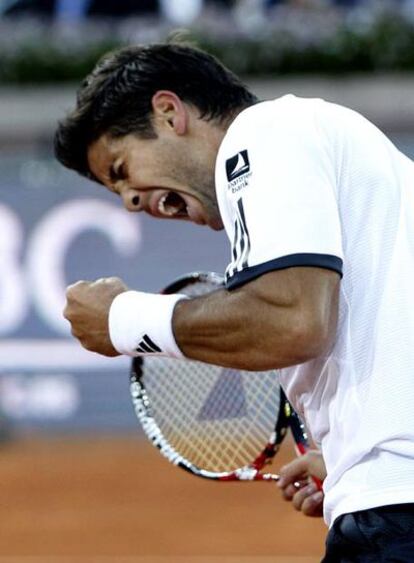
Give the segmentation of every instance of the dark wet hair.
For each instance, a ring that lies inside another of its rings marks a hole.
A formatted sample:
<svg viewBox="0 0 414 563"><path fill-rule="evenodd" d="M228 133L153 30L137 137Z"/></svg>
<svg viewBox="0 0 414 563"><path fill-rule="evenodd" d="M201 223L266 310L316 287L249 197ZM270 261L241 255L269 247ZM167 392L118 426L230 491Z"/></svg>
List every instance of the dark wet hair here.
<svg viewBox="0 0 414 563"><path fill-rule="evenodd" d="M211 55L189 44L172 42L168 43L126 47L109 53L103 57L82 84L78 92L76 108L59 123L54 140L55 155L63 165L95 180L89 169L87 157L87 148L105 132L116 138L135 132L142 138L156 138L152 123L152 97L159 90L172 90L181 100L197 108L202 119L225 122L237 111L253 104L258 100L235 75Z"/></svg>

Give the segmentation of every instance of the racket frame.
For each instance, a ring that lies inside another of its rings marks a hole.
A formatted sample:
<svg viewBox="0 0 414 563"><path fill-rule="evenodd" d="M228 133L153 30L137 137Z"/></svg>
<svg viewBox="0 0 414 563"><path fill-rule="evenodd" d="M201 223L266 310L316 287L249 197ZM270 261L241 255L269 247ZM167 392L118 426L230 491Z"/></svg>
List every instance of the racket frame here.
<svg viewBox="0 0 414 563"><path fill-rule="evenodd" d="M309 449L308 437L303 423L292 407L281 386L279 390L279 414L273 431L261 453L250 463L234 470L226 472L214 472L199 467L185 458L170 445L156 422L152 413L150 400L142 380L143 374L143 357L137 357L132 360L130 375L130 392L135 413L147 437L152 444L159 449L160 453L173 464L196 476L212 480L229 482L234 481L246 482L251 481L267 481L274 482L279 480L279 475L272 473L262 473L263 468L269 464L279 450L289 428L293 437L298 455L304 455ZM179 293L197 283L209 283L218 289L225 288L223 275L213 272L199 271L183 275L164 288L160 293L165 294ZM319 489L323 488L320 480L311 477Z"/></svg>
<svg viewBox="0 0 414 563"><path fill-rule="evenodd" d="M143 360L141 356L133 359L130 377L130 390L134 411L148 439L160 452L171 463L199 477L221 481L277 481L280 476L270 473L261 473L262 469L271 461L279 449L288 429L294 421L293 416L294 412L281 387L279 391L280 395L280 409L275 428L261 453L249 464L228 472L214 472L199 467L185 458L171 446L163 434L152 414L150 400L142 380L142 372ZM296 433L301 442L306 441L306 437L298 427ZM298 418L296 423L304 427Z"/></svg>

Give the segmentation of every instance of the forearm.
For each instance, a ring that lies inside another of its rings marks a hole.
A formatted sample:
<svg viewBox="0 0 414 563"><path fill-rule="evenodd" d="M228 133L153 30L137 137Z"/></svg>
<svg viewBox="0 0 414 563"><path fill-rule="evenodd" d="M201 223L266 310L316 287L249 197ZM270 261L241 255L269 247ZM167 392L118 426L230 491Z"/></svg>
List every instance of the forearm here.
<svg viewBox="0 0 414 563"><path fill-rule="evenodd" d="M210 295L187 301L181 301L176 306L173 317L173 331L178 345L186 357L219 365L250 370L264 370L284 367L305 361L315 354L307 338L307 345L301 345L303 331L309 328L301 322L300 313L293 303L270 303L243 289L230 292L225 290L217 291Z"/></svg>
<svg viewBox="0 0 414 563"><path fill-rule="evenodd" d="M221 290L205 296L183 301L180 295L160 295L128 290L121 280L112 277L91 282L81 281L69 287L64 315L71 324L72 332L86 349L108 356L124 354L133 356L144 353L160 353L174 357L185 357L219 365L256 371L279 368L304 362L321 354L330 346L335 336L339 289L339 276L334 272L313 268L292 268L281 271L267 273L233 291Z"/></svg>

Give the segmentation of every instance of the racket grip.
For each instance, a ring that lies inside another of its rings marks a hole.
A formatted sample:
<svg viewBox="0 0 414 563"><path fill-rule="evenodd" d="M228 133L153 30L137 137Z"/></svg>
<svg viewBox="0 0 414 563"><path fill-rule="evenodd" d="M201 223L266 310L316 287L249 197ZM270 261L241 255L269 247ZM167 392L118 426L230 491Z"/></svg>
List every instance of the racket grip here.
<svg viewBox="0 0 414 563"><path fill-rule="evenodd" d="M323 493L323 483L318 477L312 476L311 475L311 479L317 488L318 491L322 491Z"/></svg>

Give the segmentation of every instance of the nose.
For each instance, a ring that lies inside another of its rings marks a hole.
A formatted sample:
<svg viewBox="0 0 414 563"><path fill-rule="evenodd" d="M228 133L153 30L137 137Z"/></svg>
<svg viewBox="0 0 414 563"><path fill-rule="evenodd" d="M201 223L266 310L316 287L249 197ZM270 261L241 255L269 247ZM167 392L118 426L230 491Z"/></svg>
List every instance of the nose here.
<svg viewBox="0 0 414 563"><path fill-rule="evenodd" d="M134 190L126 190L122 192L122 196L124 207L129 211L141 211L143 206L142 205L142 197Z"/></svg>

